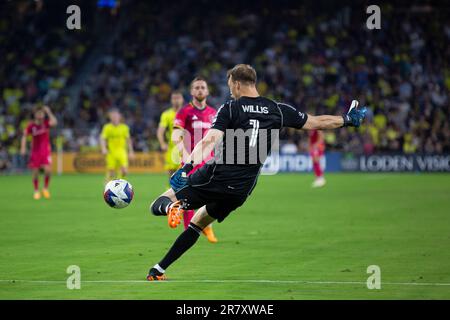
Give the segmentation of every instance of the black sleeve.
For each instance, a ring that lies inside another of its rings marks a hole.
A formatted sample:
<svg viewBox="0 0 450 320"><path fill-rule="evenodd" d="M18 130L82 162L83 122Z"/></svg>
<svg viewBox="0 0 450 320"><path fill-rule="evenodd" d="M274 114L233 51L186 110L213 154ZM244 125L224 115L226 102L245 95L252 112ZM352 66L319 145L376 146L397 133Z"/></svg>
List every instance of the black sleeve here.
<svg viewBox="0 0 450 320"><path fill-rule="evenodd" d="M308 116L307 114L294 108L294 107L284 103L279 103L277 104L281 114L281 127L289 127L293 128L300 129L303 127L307 120Z"/></svg>
<svg viewBox="0 0 450 320"><path fill-rule="evenodd" d="M211 128L217 129L223 131L224 133L228 127L229 129L229 126L231 122L231 109L230 111L231 106L229 102L226 103L222 105L221 105L217 112L215 117L214 118L212 123Z"/></svg>

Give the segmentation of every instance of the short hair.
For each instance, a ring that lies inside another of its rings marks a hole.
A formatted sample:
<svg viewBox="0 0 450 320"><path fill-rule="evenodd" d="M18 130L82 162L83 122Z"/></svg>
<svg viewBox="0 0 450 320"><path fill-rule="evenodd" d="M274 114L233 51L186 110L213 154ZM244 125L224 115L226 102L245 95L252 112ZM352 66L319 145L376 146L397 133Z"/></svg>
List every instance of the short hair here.
<svg viewBox="0 0 450 320"><path fill-rule="evenodd" d="M257 79L257 75L255 70L251 65L245 64L238 64L235 66L227 72L227 78L228 80L231 76L232 77L232 81L237 81L241 82L245 84L256 84Z"/></svg>
<svg viewBox="0 0 450 320"><path fill-rule="evenodd" d="M174 89L171 93L171 95L179 95L183 96L183 94L181 90L177 89L175 91Z"/></svg>
<svg viewBox="0 0 450 320"><path fill-rule="evenodd" d="M43 105L37 105L32 108L32 112L33 114L39 111L43 111Z"/></svg>
<svg viewBox="0 0 450 320"><path fill-rule="evenodd" d="M121 113L119 109L116 107L111 107L108 111L108 113L113 113L114 112Z"/></svg>
<svg viewBox="0 0 450 320"><path fill-rule="evenodd" d="M31 116L30 114L31 119L35 119L36 118L36 114L37 112L41 112L45 111L43 109L43 105L38 104L40 105L35 105L31 110Z"/></svg>
<svg viewBox="0 0 450 320"><path fill-rule="evenodd" d="M201 76L196 76L191 82L190 86L192 89L193 84L197 81L204 81L208 86L208 84L205 78Z"/></svg>

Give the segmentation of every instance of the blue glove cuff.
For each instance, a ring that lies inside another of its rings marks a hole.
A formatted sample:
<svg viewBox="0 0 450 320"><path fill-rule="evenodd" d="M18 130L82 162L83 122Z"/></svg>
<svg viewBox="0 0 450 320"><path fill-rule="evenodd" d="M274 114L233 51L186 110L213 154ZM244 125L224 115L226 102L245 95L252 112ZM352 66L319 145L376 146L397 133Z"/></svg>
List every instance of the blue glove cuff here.
<svg viewBox="0 0 450 320"><path fill-rule="evenodd" d="M345 115L342 115L344 122L342 127L344 127L353 126L352 119L348 114L343 114Z"/></svg>
<svg viewBox="0 0 450 320"><path fill-rule="evenodd" d="M188 173L193 170L194 167L193 166L192 162L190 163L186 163L182 168L183 171L187 173Z"/></svg>

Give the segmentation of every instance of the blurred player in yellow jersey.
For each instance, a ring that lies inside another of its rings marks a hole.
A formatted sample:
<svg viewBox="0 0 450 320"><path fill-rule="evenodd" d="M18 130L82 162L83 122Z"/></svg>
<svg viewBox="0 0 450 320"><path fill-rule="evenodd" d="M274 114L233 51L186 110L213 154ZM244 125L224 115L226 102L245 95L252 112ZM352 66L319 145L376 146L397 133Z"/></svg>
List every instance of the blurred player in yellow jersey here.
<svg viewBox="0 0 450 320"><path fill-rule="evenodd" d="M100 137L101 152L106 156L107 178L108 181L114 178L120 178L125 176L128 171L128 157L133 158L134 156L134 152L132 142L130 138L130 131L128 126L120 121L122 117L118 109L111 109L108 114L109 116L110 122L104 125Z"/></svg>
<svg viewBox="0 0 450 320"><path fill-rule="evenodd" d="M164 111L161 115L159 124L157 132L157 137L162 151L165 152L165 169L168 173L169 177L180 167L181 159L178 149L174 143L172 137L174 121L177 111L182 107L184 103L184 99L182 93L179 91L173 91L171 95L171 107Z"/></svg>

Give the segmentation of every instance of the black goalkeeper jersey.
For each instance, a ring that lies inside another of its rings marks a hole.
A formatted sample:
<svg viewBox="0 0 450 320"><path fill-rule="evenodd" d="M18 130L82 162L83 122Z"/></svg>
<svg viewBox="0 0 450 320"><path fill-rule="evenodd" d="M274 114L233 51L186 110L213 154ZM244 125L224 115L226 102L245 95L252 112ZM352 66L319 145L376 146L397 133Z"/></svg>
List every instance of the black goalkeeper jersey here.
<svg viewBox="0 0 450 320"><path fill-rule="evenodd" d="M302 128L307 119L307 114L297 110L292 106L282 103L278 103L263 97L242 97L235 100L228 101L219 108L211 128L220 130L224 132L223 143L216 148L214 158L201 168L195 178L191 179L190 183L193 187L198 186L212 191L245 196L249 195L255 186L261 169L274 144L278 143L279 131L282 127Z"/></svg>

